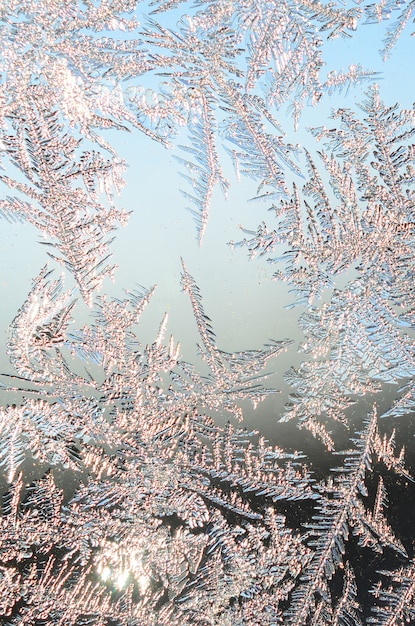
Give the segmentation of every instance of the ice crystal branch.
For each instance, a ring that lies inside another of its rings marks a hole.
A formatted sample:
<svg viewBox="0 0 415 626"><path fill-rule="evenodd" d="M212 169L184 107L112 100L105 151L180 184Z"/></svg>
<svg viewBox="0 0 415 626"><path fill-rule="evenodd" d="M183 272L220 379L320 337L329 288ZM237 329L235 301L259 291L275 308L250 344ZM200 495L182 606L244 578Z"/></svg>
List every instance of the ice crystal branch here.
<svg viewBox="0 0 415 626"><path fill-rule="evenodd" d="M213 186L218 183L223 187L225 182L218 160L216 127L220 124L226 139L237 145L237 156L247 174L281 192L287 188L283 168L287 163L298 175L298 166L293 162L294 148L286 142L277 122L280 106L291 104L296 121L306 101L318 102L323 92L371 78L372 73L357 66L344 73L336 67L326 81L321 78L322 48L324 40L355 31L362 13L358 8L343 9L321 3L284 1L277 6L243 1L234 5L217 1L193 8L179 20L175 29L143 13L138 21L135 15L139 4L134 0L126 0L113 5L102 4L54 3L44 0L33 11L30 2L17 2L2 11L2 36L5 46L2 92L4 121L12 108L16 92L22 102L34 86L46 88L52 94L65 121L102 145L107 145L95 133L108 128L127 129L136 128L154 140L167 144L181 126L188 125L190 142L198 141L198 147L192 146L196 163L186 162L194 192L190 201L196 205L196 222L199 241L205 228ZM173 10L176 3L156 4L155 14Z"/></svg>
<svg viewBox="0 0 415 626"><path fill-rule="evenodd" d="M27 176L27 183L4 175L0 179L19 195L1 201L0 213L8 219L26 220L38 228L48 239L44 243L57 250L59 255L50 255L63 264L74 276L86 301L90 302L92 293L113 270L108 264L110 238L106 236L126 220L126 213L116 208L112 201L113 192L119 190L122 184L121 173L124 165L116 158L105 159L98 151L81 150L82 140L64 131L58 111L54 107L55 93L37 86L27 90L26 98L9 116L14 131L12 135L3 134L4 148L13 165ZM109 206L99 202L99 187L106 193Z"/></svg>
<svg viewBox="0 0 415 626"><path fill-rule="evenodd" d="M345 410L356 397L380 389L380 381L394 383L414 376L413 341L403 330L409 325L412 307L411 262L414 240L412 199L414 151L412 141L414 130L414 113L410 110L399 111L398 106L386 107L380 99L378 89L373 87L362 107L363 118L344 108L333 116L340 121L339 127L328 130L322 128L314 129L313 134L327 145L329 151L321 151L320 155L328 173L331 190L327 189L312 156L306 153L309 178L303 187L304 199L295 185L290 201L283 200L275 209L277 225L272 231L264 223L237 245L248 247L252 256L270 254L279 248L285 249L282 256L269 260L284 266L274 276L289 283L293 293L299 297L295 304L308 306L308 311L299 317L305 340L300 347L310 358L297 369L292 368L285 377L294 388L284 419L297 418L301 427L307 428L332 448L333 443L324 423L329 418L345 420ZM337 275L352 269L352 277L344 289L334 289L330 301L319 308L313 304L327 290L334 287Z"/></svg>
<svg viewBox="0 0 415 626"><path fill-rule="evenodd" d="M386 588L382 586L377 587L371 591L377 601L373 611L375 615L368 618L368 623L383 626L390 626L395 623L410 623L415 617L414 607L415 587L415 575L413 561L406 566L395 571L381 571L380 573L391 582L390 586Z"/></svg>
<svg viewBox="0 0 415 626"><path fill-rule="evenodd" d="M199 236L207 217L212 187L217 181L224 185L215 157L217 136L215 129L217 122L224 139L236 146L236 150L227 147L239 171L257 180L260 186L266 185L271 192L284 195L287 187L284 169L286 165L298 176L299 168L295 161L295 147L286 142L278 121L280 106L291 104L296 122L306 101L318 102L323 92L371 78L373 74L355 65L346 73L335 71L325 82L320 78L320 71L323 65L321 53L324 37L333 37L356 29L361 12L357 9L338 10L320 3L301 3L294 6L289 2L279 3L278 6L247 2L234 4L211 2L194 13L183 17L175 31L154 20L148 20L142 32L145 41L168 55L164 74L185 95L190 111L190 137L193 143L195 128L205 139L194 152L196 164L186 163L192 174L190 181L197 195L190 198L197 211L196 220ZM154 11L164 11L166 5L162 5Z"/></svg>
<svg viewBox="0 0 415 626"><path fill-rule="evenodd" d="M31 584L40 591L28 600L32 620L41 613L51 620L87 618L93 623L107 615L121 623L125 616L153 615L153 620L175 619L177 623L198 623L197 611L208 590L214 622L234 613L233 602L239 597L243 615L266 613L267 601L286 598L298 572L297 558L307 559L308 550L275 510L275 502L314 500L310 475L300 464L301 454L287 454L261 439L255 447L251 442L254 434L229 426L221 427L199 409L229 406L232 411L238 398L257 397L270 391L250 381L279 350L241 352L231 355L220 351L210 337L198 287L185 268L183 281L195 311L196 322L212 368L213 381L196 374L194 369L181 362L173 341L163 344L164 324L152 345L142 346L132 330L151 296L151 290L128 294L126 300L98 301L94 326L69 333L70 294L61 292L61 282L51 280L45 269L39 277L17 321L13 346L17 365L24 354L20 371L33 386L44 380L55 383L48 402L37 399L3 410L2 462L11 481L28 452L41 463L83 470L87 480L65 507L51 473L31 488L29 496L22 501L20 478L11 486L3 518L2 562L12 564L18 559L21 585ZM48 354L48 363L61 362L61 345L103 370L103 379L71 374L67 364L63 382L59 367L47 367L53 376L39 377L39 359ZM49 328L50 340L32 355L33 332L23 333L24 319L29 315L33 329ZM25 551L23 529L33 516L31 548ZM109 584L117 586L124 600L119 604L110 601ZM13 616L17 598L8 597L7 611ZM64 565L58 570L56 551L64 555ZM136 598L125 614L128 592ZM35 306L43 289L44 306ZM43 553L46 559L33 580ZM192 385L180 383L185 373ZM268 568L271 561L275 570L271 577ZM170 385L162 377L170 375ZM86 608L94 594L94 604ZM37 524L38 506L42 512ZM215 380L215 399L211 390Z"/></svg>
<svg viewBox="0 0 415 626"><path fill-rule="evenodd" d="M411 1L406 4L393 0L388 0L381 2L370 4L365 7L365 13L367 22L372 23L378 23L391 18L395 12L399 12L399 15L387 29L386 35L383 41L384 45L381 52L385 61L391 54L393 49L401 36L403 31L410 21L414 11L414 3Z"/></svg>
<svg viewBox="0 0 415 626"><path fill-rule="evenodd" d="M377 443L377 414L375 409L366 421L365 428L358 439L353 439L354 449L344 453L346 457L343 467L334 469L340 474L327 485L321 495L318 514L312 523L306 525L314 538L310 544L316 549L304 573L300 576L301 584L294 592L287 616L291 624L306 624L308 615L317 609L316 600L319 595L326 604L329 591L327 584L339 566L343 567L343 556L345 552L345 542L348 538L350 527L359 538L359 543L372 549L382 551L384 546L392 547L406 557L406 553L400 542L395 540L392 530L382 514L385 498L383 492L377 497L373 514L366 512L358 496L368 494L364 481L367 473L371 471L373 453L378 454ZM346 587L351 583L346 570ZM332 607L328 602L328 611Z"/></svg>
<svg viewBox="0 0 415 626"><path fill-rule="evenodd" d="M338 36L351 36L363 21L381 21L389 11L400 11L397 27L387 33L387 54L412 15L413 1L402 11L396 2L354 5L302 0L274 2L207 0L102 1L12 0L0 7L1 68L0 119L1 185L8 195L0 201L0 215L11 221L26 221L40 230L47 253L64 268L59 279L45 265L10 325L7 352L14 373L2 374L0 418L0 466L5 487L0 522L0 612L6 626L25 624L120 626L228 626L287 623L297 626L361 626L364 622L386 626L413 619L414 589L413 544L387 509L394 491L385 487L391 480L409 495L414 482L396 431L389 432L373 411L365 420L349 412L360 397L380 391L385 383L404 383L384 417L397 417L414 410L413 275L414 111L383 105L377 88L371 88L359 114L344 108L334 114L333 128L318 127L311 132L323 147L317 155L290 142L285 113L290 110L298 127L304 106L373 78L373 72L359 65L324 68L324 47ZM269 443L260 433L239 426L248 399L253 406L276 392L268 369L291 342L286 339L271 340L263 347L228 352L221 349L196 280L182 262L181 287L188 296L199 338L202 364L186 362L164 316L151 342L140 339L140 320L156 288L127 291L122 299L96 293L115 269L109 261L111 239L128 214L116 206L124 164L108 141L113 131L135 130L166 146L174 146L177 134L190 191L184 191L194 217L199 243L204 235L215 188L228 189L221 147L232 157L237 171L258 183L256 198L272 198L277 222L272 230L264 223L243 242L253 256L281 254L276 278L287 282L303 312L299 319L305 361L284 375L292 390L282 420L292 419L324 442L329 477L304 454ZM370 618L364 613L369 602L360 588L367 551L376 559ZM330 426L334 423L354 432L339 468L332 453L343 446ZM80 297L88 303L91 317L81 328L75 327ZM67 273L76 283L72 290L63 290ZM344 287L336 281L349 271Z"/></svg>
<svg viewBox="0 0 415 626"><path fill-rule="evenodd" d="M208 603L212 624L226 624L238 619L250 624L263 617L270 624L284 617L297 624L305 624L314 607L334 620L343 615L359 616L351 570L346 565L343 596L336 602L329 601L331 576L341 564L350 527L363 545L379 552L388 547L406 559L406 552L385 518L386 492L381 482L372 512L360 501L367 493L364 481L372 466L372 456L403 475L403 458L394 456L393 443L380 437L375 410L333 480L317 483L303 464L303 454L285 452L244 429L219 425L207 414L221 408L235 414L236 401L248 397L254 401L273 390L260 387L260 372L281 347L230 354L219 350L196 283L183 265L183 287L189 296L211 376L202 376L181 358L173 339L164 344L165 319L152 345L142 345L134 330L154 290L136 290L122 300L99 297L94 313L94 324L72 332L69 317L76 303L44 269L16 320L13 350L23 378L31 385L23 394L42 392L47 400L28 400L3 410L1 460L12 483L4 501L0 554L5 568L0 584L7 587L3 602L12 626L19 613L20 597L14 590L27 588L25 614L36 620L40 614L53 623L63 619L74 624L80 619L96 625L106 619L114 621L151 619L153 623L204 624L199 607ZM13 480L28 453L36 463L83 472L84 478L69 501L65 502L51 472L24 492L21 476ZM291 527L278 509L286 503L315 503L316 513L304 534ZM85 361L91 373L84 377L71 372L74 366L67 358L64 379L61 371L64 348ZM47 338L35 352L30 351L37 338L33 331L23 332L27 315L38 335ZM38 387L52 381L49 394ZM42 377L39 364L47 356ZM323 593L324 606L316 600Z"/></svg>

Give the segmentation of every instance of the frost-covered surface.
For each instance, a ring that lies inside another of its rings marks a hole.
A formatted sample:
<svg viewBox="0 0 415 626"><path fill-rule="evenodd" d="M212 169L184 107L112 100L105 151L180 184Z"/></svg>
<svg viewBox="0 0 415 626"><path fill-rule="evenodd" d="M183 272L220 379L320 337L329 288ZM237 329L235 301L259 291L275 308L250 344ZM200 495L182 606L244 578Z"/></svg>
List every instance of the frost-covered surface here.
<svg viewBox="0 0 415 626"><path fill-rule="evenodd" d="M5 349L14 373L1 375L0 462L5 486L0 532L0 614L4 625L208 626L267 625L317 626L396 625L415 622L415 576L413 532L408 527L415 504L413 442L414 378L414 156L415 110L385 104L369 67L324 67L323 52L330 39L349 36L392 15L382 51L387 59L412 15L413 2L339 3L300 1L106 1L9 1L0 7L2 47L0 94L2 182L1 216L8 221L28 221L42 233L47 260L11 324ZM180 138L178 165L185 179L183 194L196 222L196 239L202 244L215 188L229 189L223 157L228 153L238 173L252 178L274 215L233 245L277 263L275 278L289 284L293 306L302 307L299 323L304 361L284 374L291 392L280 421L296 423L320 449L321 461L296 450L269 444L260 433L244 428L244 411L275 392L268 372L293 342L280 336L255 349L221 350L195 277L183 251L181 287L188 299L199 336L200 364L185 362L178 338L169 336L167 314L150 344L140 338L140 317L151 306L155 287L127 286L123 300L101 292L107 276L117 276L110 245L117 229L127 224L129 211L117 205L125 165L107 139L107 129L140 132L169 148ZM286 140L285 130L302 124L302 110L337 91L353 90L361 106L339 109L311 132L309 151ZM394 386L395 399L381 416L375 402L386 385ZM83 302L90 308L89 322L79 328L73 321ZM410 438L408 459L394 424L404 424ZM72 486L62 490L58 478L63 469ZM371 410L362 410L364 398L370 398Z"/></svg>

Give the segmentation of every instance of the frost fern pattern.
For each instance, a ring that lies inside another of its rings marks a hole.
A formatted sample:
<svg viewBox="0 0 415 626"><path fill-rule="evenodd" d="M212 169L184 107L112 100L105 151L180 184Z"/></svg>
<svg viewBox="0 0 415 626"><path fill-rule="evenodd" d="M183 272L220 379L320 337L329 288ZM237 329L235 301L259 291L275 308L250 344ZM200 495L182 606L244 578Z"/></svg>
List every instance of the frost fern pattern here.
<svg viewBox="0 0 415 626"><path fill-rule="evenodd" d="M28 222L40 231L47 260L9 326L5 351L14 373L1 373L0 452L3 486L0 547L0 615L5 625L198 626L351 626L415 624L415 574L413 537L396 508L398 495L414 503L413 414L415 402L413 251L414 247L414 110L384 104L370 68L359 65L325 67L324 52L335 39L353 36L393 15L382 46L387 59L413 14L413 2L343 3L300 1L155 0L151 2L88 0L14 0L0 7L0 30L3 48L0 85L1 217L11 222ZM255 200L265 200L276 218L271 228L265 221L234 245L279 266L273 278L290 286L293 307L303 307L298 319L304 361L284 373L279 366L282 355L295 346L293 339L276 337L257 349L223 350L185 250L181 261L181 284L199 336L199 362L186 362L165 313L151 342L141 339L142 315L152 308L156 287L130 287L121 298L102 292L107 278L117 276L110 249L117 229L127 225L129 210L117 207L126 165L109 141L112 131L142 133L148 139L181 151L176 161L185 183L182 192L195 221L198 244L210 227L210 207L217 186L225 196L231 186L228 163L256 184ZM283 415L271 416L303 430L305 447L318 446L319 459L289 446L272 443L244 424L246 410L276 396L271 369L279 370L290 390ZM309 150L289 140L308 105L318 108L327 97L363 87L367 91L359 112L345 107L334 111L329 130L324 124L311 129ZM386 384L394 388L394 398L385 411L379 408ZM396 423L410 435L407 455ZM88 308L87 322L78 325L78 310Z"/></svg>

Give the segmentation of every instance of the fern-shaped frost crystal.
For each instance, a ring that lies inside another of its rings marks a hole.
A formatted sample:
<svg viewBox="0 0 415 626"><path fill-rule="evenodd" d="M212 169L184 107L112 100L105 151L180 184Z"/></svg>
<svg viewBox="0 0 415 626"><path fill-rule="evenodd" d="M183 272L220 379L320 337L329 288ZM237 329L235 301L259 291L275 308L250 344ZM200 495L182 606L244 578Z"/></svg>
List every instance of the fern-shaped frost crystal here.
<svg viewBox="0 0 415 626"><path fill-rule="evenodd" d="M371 87L358 113L344 106L312 130L307 151L297 143L304 110L341 92L343 97L375 74L362 63L337 64L334 41L396 14L397 23L385 32L384 53L388 57L412 16L414 2L336 3L323 1L127 0L12 0L0 5L0 186L0 216L10 222L27 222L37 229L47 261L10 324L5 349L11 369L1 373L0 454L2 493L0 540L0 614L5 626L31 625L100 626L246 626L288 624L295 626L393 626L414 621L415 584L413 534L396 515L398 497L413 499L412 440L407 441L407 467L401 432L404 424L410 434L415 403L413 251L414 247L414 111L383 104L379 87ZM303 362L283 373L280 357L296 342L280 338L231 352L222 349L196 279L182 260L181 284L199 336L198 360L187 362L164 314L153 337L143 341L142 316L152 315L154 288L137 287L118 298L102 291L115 272L110 246L118 228L126 224L128 212L117 205L125 164L112 145L115 131L145 142L179 149L176 159L185 182L183 195L195 221L197 241L202 243L218 187L225 196L230 187L229 163L255 183L254 199L272 202L275 224L246 230L241 246L279 266L273 277L288 284L298 316ZM260 405L276 423L272 443L245 421ZM302 440L310 455L297 450L293 438L278 446L292 419L306 432ZM287 393L284 410L277 409L276 386ZM375 395L381 408L366 412ZM383 392L388 384L396 396L390 401Z"/></svg>

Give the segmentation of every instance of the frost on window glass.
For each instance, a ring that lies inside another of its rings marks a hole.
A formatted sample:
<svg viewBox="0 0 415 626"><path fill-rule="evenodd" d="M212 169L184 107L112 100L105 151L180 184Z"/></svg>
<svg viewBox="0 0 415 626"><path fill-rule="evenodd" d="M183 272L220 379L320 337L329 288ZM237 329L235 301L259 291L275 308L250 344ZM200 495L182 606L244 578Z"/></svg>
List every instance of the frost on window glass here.
<svg viewBox="0 0 415 626"><path fill-rule="evenodd" d="M299 626L394 626L415 622L415 503L414 386L415 109L411 108L413 1L219 0L10 0L0 6L1 61L0 88L1 215L5 250L9 250L8 227L22 230L1 273L5 311L12 294L23 294L12 315L4 314L0 382L0 461L2 494L0 546L0 614L3 625L191 626L286 625ZM235 321L248 317L266 291L262 305L272 319L273 336L260 343L243 333L229 340ZM31 287L13 268L23 258L32 275ZM167 204L164 225L146 188ZM177 306L185 321L172 333L170 320ZM129 232L129 253L116 243ZM160 275L163 314L153 275ZM267 412L267 436L258 417L261 410ZM216 322L211 309L230 319Z"/></svg>

